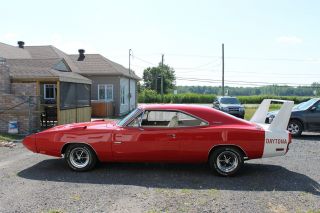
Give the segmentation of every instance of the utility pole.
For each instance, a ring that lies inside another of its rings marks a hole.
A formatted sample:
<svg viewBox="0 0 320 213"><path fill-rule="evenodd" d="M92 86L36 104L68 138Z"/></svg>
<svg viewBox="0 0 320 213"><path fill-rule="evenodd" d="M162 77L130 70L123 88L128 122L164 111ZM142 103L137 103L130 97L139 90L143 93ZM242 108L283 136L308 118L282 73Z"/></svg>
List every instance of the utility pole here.
<svg viewBox="0 0 320 213"><path fill-rule="evenodd" d="M224 89L224 43L222 43L222 96L226 95L225 94Z"/></svg>
<svg viewBox="0 0 320 213"><path fill-rule="evenodd" d="M131 84L130 86L131 80L131 61L132 51L133 50L129 49L129 77L130 75L129 80L129 88L128 101L129 111L131 111L130 98L131 100Z"/></svg>
<svg viewBox="0 0 320 213"><path fill-rule="evenodd" d="M161 75L161 96L163 102L163 84L164 72L163 68L164 64L164 54L162 54L161 67L162 74Z"/></svg>

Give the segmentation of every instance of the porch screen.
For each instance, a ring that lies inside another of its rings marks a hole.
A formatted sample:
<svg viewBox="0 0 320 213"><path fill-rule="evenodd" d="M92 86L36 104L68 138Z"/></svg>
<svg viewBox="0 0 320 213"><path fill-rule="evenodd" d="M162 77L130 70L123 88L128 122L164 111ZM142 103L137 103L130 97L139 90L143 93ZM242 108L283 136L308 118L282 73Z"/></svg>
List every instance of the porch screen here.
<svg viewBox="0 0 320 213"><path fill-rule="evenodd" d="M60 105L61 109L79 108L81 107L90 106L90 85L86 84L72 83L65 82L61 82L60 87Z"/></svg>

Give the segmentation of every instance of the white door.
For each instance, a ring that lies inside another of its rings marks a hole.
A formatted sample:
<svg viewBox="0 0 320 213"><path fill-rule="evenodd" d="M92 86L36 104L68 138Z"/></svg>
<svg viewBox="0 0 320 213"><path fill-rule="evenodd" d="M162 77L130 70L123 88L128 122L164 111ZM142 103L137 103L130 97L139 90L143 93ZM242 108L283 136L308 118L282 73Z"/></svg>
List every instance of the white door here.
<svg viewBox="0 0 320 213"><path fill-rule="evenodd" d="M120 81L120 114L125 114L129 112L129 79L125 78L121 78Z"/></svg>
<svg viewBox="0 0 320 213"><path fill-rule="evenodd" d="M131 79L130 82L130 91L131 95L130 102L130 111L136 108L136 81Z"/></svg>

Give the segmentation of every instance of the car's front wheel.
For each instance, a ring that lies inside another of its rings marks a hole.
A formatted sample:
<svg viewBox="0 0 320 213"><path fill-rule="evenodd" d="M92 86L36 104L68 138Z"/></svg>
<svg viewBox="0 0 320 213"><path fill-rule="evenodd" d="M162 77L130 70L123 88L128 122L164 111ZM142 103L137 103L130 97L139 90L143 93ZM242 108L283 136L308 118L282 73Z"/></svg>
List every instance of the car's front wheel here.
<svg viewBox="0 0 320 213"><path fill-rule="evenodd" d="M290 120L288 126L288 130L291 134L292 136L296 137L301 135L302 133L302 127L303 129L301 122L294 120Z"/></svg>
<svg viewBox="0 0 320 213"><path fill-rule="evenodd" d="M70 144L72 145L68 146L65 155L65 159L68 165L72 170L77 171L87 171L91 169L96 165L97 159L95 154L93 150L88 146L84 144Z"/></svg>
<svg viewBox="0 0 320 213"><path fill-rule="evenodd" d="M217 174L223 176L231 176L237 173L242 166L243 164L243 156L241 152L237 149L232 147L222 147L215 149L211 154L209 158L209 163L212 170Z"/></svg>

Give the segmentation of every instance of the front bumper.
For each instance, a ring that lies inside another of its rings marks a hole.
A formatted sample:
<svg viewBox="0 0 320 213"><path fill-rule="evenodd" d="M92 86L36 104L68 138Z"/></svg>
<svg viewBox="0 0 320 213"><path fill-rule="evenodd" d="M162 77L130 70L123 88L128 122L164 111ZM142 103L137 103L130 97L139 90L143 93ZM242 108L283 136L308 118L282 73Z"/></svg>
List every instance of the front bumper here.
<svg viewBox="0 0 320 213"><path fill-rule="evenodd" d="M246 111L222 111L224 112L232 115L240 118L244 118L245 112Z"/></svg>
<svg viewBox="0 0 320 213"><path fill-rule="evenodd" d="M24 138L23 142L22 142L25 147L31 151L37 153L36 140L36 135L34 134L32 135L30 135Z"/></svg>

